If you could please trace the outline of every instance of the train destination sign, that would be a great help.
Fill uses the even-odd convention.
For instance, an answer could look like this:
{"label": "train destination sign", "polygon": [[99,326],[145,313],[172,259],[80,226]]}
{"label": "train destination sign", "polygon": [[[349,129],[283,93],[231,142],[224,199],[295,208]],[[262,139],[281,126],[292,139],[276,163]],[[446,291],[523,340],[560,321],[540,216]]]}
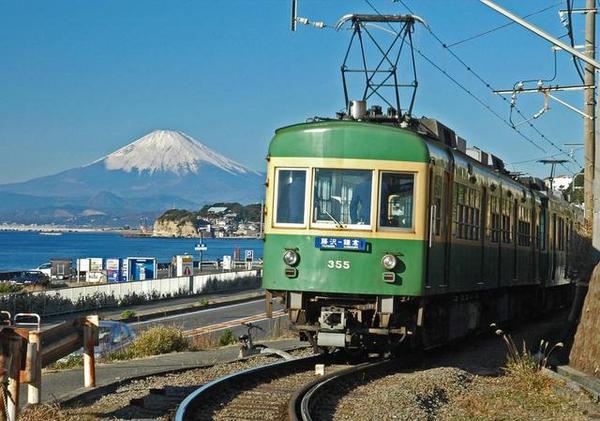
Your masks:
{"label": "train destination sign", "polygon": [[362,251],[366,250],[366,239],[348,238],[324,237],[315,237],[315,247],[321,249],[334,249],[341,250]]}

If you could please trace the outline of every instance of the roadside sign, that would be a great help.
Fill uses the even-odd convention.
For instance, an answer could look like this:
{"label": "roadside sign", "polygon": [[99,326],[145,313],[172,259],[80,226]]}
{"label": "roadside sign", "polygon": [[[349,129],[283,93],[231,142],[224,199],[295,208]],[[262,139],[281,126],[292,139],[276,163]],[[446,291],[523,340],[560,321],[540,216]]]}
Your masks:
{"label": "roadside sign", "polygon": [[193,275],[193,259],[191,255],[177,255],[176,258],[176,276],[180,277],[183,276],[189,276]]}
{"label": "roadside sign", "polygon": [[77,270],[81,272],[88,272],[90,269],[90,259],[86,258],[79,258],[81,259],[77,259]]}
{"label": "roadside sign", "polygon": [[223,258],[223,270],[231,270],[232,262],[232,256],[230,255],[224,255]]}
{"label": "roadside sign", "polygon": [[246,270],[251,270],[253,265],[254,254],[254,250],[250,249],[251,250],[245,250],[245,266]]}

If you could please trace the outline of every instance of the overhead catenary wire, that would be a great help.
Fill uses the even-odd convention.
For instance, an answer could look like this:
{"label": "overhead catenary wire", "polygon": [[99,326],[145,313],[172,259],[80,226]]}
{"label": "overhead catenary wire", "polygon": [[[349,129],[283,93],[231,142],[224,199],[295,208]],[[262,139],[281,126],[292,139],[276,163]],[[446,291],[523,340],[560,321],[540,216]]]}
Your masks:
{"label": "overhead catenary wire", "polygon": [[[426,29],[439,44],[455,59],[482,84],[491,91],[493,92],[494,88],[477,72],[454,52],[432,29],[429,25],[425,25]],[[561,154],[569,157],[577,166],[581,167],[581,164],[573,157],[545,135],[531,122],[527,122],[526,124],[537,133],[540,138],[560,152]],[[414,14],[411,8],[407,6],[403,0],[394,0],[395,2],[399,2],[409,13]],[[513,110],[525,120],[527,120],[527,118],[521,110],[515,105]],[[378,10],[367,0],[366,1],[376,13],[380,14]],[[502,96],[498,97],[505,102],[509,101],[508,99]],[[514,127],[512,127],[514,131],[519,131]],[[567,170],[572,171],[569,169],[563,165]]]}
{"label": "overhead catenary wire", "polygon": [[415,50],[419,56],[420,56],[445,76],[458,87],[482,106],[498,119],[518,134],[522,138],[541,151],[546,153],[546,150],[540,146],[534,141],[518,129],[517,129],[508,121],[493,109],[480,98],[462,84],[445,70],[438,65],[421,51],[420,49],[416,48]]}
{"label": "overhead catenary wire", "polygon": [[[479,97],[467,88],[440,66],[427,56],[419,49],[415,48],[416,53],[439,71],[459,88],[483,107],[494,116],[518,134],[523,139],[535,147],[543,152],[547,152],[544,148],[517,128],[493,109]],[[377,14],[382,15],[369,0],[364,0]],[[561,165],[570,173],[576,173],[564,165]],[[393,27],[390,26],[393,32]],[[412,11],[408,11],[412,14]]]}
{"label": "overhead catenary wire", "polygon": [[[467,88],[440,66],[422,52],[419,48],[415,48],[416,53],[427,61],[431,65],[440,72],[464,92],[472,98],[493,115],[514,131],[521,137],[535,147],[543,152],[547,151],[518,129],[493,109],[479,97]],[[381,15],[380,11],[368,0],[364,0],[377,14]],[[412,15],[413,13],[407,6],[407,8]],[[394,29],[390,26],[393,32]]]}
{"label": "overhead catenary wire", "polygon": [[[515,22],[510,21],[510,22],[495,27],[485,31],[468,37],[464,39],[460,40],[448,45],[448,49],[449,48],[465,43],[484,36],[499,30],[505,28],[514,24]],[[522,18],[528,18],[539,14],[554,8],[563,2],[557,2],[552,5],[526,15]]]}

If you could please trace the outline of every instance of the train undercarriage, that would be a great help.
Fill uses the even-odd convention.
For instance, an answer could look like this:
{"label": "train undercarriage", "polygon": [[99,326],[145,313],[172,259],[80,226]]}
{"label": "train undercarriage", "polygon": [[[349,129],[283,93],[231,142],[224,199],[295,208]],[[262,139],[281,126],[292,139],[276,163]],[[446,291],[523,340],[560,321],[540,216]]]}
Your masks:
{"label": "train undercarriage", "polygon": [[450,294],[420,297],[333,294],[306,292],[296,292],[270,291],[283,299],[290,319],[291,327],[299,333],[301,339],[309,341],[315,349],[345,348],[349,350],[390,351],[403,347],[422,349],[435,347],[488,329],[491,323],[504,323],[514,320],[527,320],[549,311],[569,305],[572,295],[572,286],[568,284],[545,289],[539,286],[523,286],[459,294]]}

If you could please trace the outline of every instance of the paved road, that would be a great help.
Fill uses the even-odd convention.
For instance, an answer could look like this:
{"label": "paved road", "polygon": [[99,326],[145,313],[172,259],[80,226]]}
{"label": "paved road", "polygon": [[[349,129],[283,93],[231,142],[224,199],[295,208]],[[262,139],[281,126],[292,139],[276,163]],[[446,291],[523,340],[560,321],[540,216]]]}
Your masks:
{"label": "paved road", "polygon": [[[202,298],[211,301],[225,299],[229,297],[234,298],[244,294],[259,293],[261,290],[249,290],[247,291],[238,291],[226,293],[221,293],[198,296],[184,297],[169,299],[159,300],[141,305],[130,306],[125,309],[131,310],[138,314],[150,313],[178,306],[192,305],[199,302]],[[88,311],[61,315],[44,317],[42,320],[44,326],[48,326],[90,313],[99,314],[102,318],[111,319],[118,319],[125,308],[101,309],[95,312]]]}
{"label": "paved road", "polygon": [[[264,298],[252,301],[228,305],[220,307],[198,310],[193,312],[169,316],[146,321],[132,323],[130,324],[136,332],[154,325],[165,325],[178,327],[185,331],[197,330],[196,333],[208,333],[217,332],[227,329],[231,329],[236,336],[245,333],[246,328],[240,325],[244,321],[249,321],[262,327],[265,332],[256,332],[256,338],[263,338],[273,325],[274,320],[266,319]],[[278,304],[273,305],[274,317],[284,315],[281,311],[284,308]],[[202,328],[201,332],[197,329]]]}

